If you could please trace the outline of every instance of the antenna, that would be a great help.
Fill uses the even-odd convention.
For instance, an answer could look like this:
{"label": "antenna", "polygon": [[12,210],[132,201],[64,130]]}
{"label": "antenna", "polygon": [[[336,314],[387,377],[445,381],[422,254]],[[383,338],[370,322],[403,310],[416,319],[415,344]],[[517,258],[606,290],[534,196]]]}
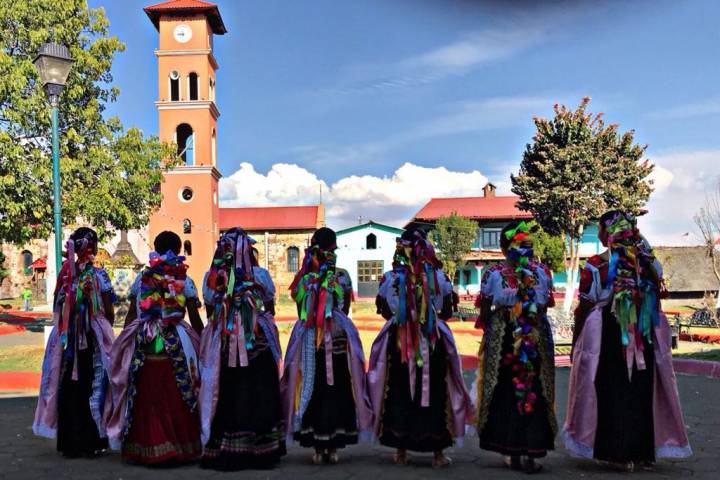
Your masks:
{"label": "antenna", "polygon": [[320,182],[319,185],[319,194],[320,198],[319,199],[319,203],[322,204],[323,202],[322,194],[323,196],[322,182]]}
{"label": "antenna", "polygon": [[359,215],[358,218],[358,223],[359,225],[362,224],[363,217],[361,216],[363,215]]}

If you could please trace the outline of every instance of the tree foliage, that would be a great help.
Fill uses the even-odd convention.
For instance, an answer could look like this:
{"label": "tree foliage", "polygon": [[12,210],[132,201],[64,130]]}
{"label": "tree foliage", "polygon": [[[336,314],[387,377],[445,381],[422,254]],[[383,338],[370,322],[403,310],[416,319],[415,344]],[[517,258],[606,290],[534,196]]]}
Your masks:
{"label": "tree foliage", "polygon": [[520,197],[518,207],[532,213],[547,234],[562,236],[567,243],[570,262],[568,267],[569,289],[573,290],[579,258],[578,248],[584,226],[608,210],[617,208],[637,213],[647,201],[652,191],[652,181],[648,178],[654,167],[647,159],[642,160],[647,147],[634,142],[634,131],[620,132],[617,124],[605,124],[602,114],[594,114],[586,112],[590,99],[586,96],[574,111],[560,105],[554,105],[554,119],[534,118],[536,132],[531,143],[526,146],[518,175],[511,175],[512,191]]}
{"label": "tree foliage", "polygon": [[[719,287],[720,287],[720,251],[717,243],[720,239],[720,180],[718,182],[715,190],[706,194],[705,202],[695,215],[694,220],[702,238],[706,253]],[[717,301],[720,307],[720,296]]]}
{"label": "tree foliage", "polygon": [[470,250],[475,239],[478,233],[478,224],[474,221],[465,217],[452,213],[451,215],[439,218],[436,222],[434,240],[438,258],[443,262],[445,271],[453,281],[457,270],[464,265],[464,258]]}
{"label": "tree foliage", "polygon": [[109,228],[127,229],[140,227],[147,223],[151,211],[159,205],[161,198],[158,186],[162,179],[161,158],[173,158],[173,148],[154,137],[146,137],[137,129],[124,130],[118,118],[107,118],[104,114],[108,104],[117,100],[120,91],[112,83],[111,67],[115,54],[124,50],[124,44],[116,37],[109,35],[109,24],[102,9],[88,9],[85,0],[7,0],[0,3],[0,240],[23,243],[33,238],[44,238],[52,230],[52,191],[50,137],[50,111],[32,61],[41,44],[52,40],[69,48],[74,61],[59,107],[60,150],[63,224],[69,225],[80,219],[95,226],[101,236]]}
{"label": "tree foliage", "polygon": [[5,277],[9,276],[9,272],[10,271],[5,268],[5,262],[6,258],[5,254],[1,251],[0,252],[0,285],[1,285]]}
{"label": "tree foliage", "polygon": [[536,259],[549,267],[554,272],[564,271],[566,258],[565,243],[562,236],[555,235],[551,235],[546,232],[539,225],[533,236],[533,248]]}

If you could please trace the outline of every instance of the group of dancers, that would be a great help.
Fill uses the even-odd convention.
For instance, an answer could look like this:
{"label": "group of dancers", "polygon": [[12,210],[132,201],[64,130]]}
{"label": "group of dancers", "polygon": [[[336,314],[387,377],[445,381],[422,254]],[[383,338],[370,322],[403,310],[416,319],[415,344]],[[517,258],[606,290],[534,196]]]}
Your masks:
{"label": "group of dancers", "polygon": [[[54,327],[47,344],[33,429],[36,434],[57,439],[57,450],[67,457],[97,456],[108,448],[119,449],[125,462],[163,466],[198,461],[202,467],[219,470],[272,467],[280,461],[290,441],[311,449],[314,464],[337,464],[339,449],[367,440],[394,448],[394,464],[408,464],[408,451],[431,452],[433,468],[450,466],[445,450],[462,442],[468,428],[476,428],[481,448],[503,454],[505,467],[534,474],[543,468],[536,460],[552,449],[558,428],[555,411],[554,344],[547,309],[554,304],[550,269],[533,259],[532,231],[525,222],[511,222],[500,234],[505,261],[486,269],[482,278],[477,327],[483,329],[477,383],[472,396],[465,387],[458,350],[447,322],[456,306],[451,283],[423,230],[407,230],[397,241],[392,270],[383,275],[376,301],[378,313],[387,320],[371,347],[368,370],[359,334],[349,315],[353,289],[348,273],[336,267],[336,234],[329,228],[316,230],[289,291],[299,314],[283,356],[274,319],[276,291],[269,273],[258,265],[254,240],[238,227],[223,233],[199,291],[188,275],[178,234],[163,231],[154,241],[154,251],[129,291],[130,306],[121,335],[113,338],[113,291],[107,272],[93,264],[99,241],[93,229],[79,228],[70,237],[54,296]],[[671,360],[668,323],[659,305],[664,291],[661,268],[631,214],[612,210],[599,220],[599,238],[609,251],[589,259],[581,274],[567,412],[562,437],[571,454],[603,461],[627,470],[650,466],[659,457],[685,457],[691,454],[683,420]],[[204,303],[207,323],[200,318]]]}

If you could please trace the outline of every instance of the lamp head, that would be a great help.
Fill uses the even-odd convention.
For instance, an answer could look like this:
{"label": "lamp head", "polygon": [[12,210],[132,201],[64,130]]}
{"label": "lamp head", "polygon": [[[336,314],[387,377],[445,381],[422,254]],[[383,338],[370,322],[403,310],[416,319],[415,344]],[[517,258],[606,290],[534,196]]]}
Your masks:
{"label": "lamp head", "polygon": [[48,99],[53,106],[57,104],[58,98],[64,87],[72,65],[73,60],[67,47],[54,43],[46,43],[41,46],[39,51],[33,62],[37,69],[45,92]]}

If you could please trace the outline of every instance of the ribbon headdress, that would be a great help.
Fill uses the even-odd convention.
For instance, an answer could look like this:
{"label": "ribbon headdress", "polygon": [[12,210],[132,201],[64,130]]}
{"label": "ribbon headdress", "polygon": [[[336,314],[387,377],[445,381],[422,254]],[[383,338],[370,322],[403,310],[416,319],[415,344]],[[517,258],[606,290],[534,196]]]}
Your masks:
{"label": "ribbon headdress", "polygon": [[425,362],[420,348],[420,336],[425,337],[433,347],[438,337],[437,326],[437,314],[433,300],[440,292],[438,277],[438,270],[442,268],[442,263],[437,258],[432,243],[425,238],[421,232],[416,230],[408,233],[396,240],[396,251],[394,256],[393,267],[398,279],[398,309],[394,320],[399,327],[399,337],[402,363],[413,362],[422,367]]}
{"label": "ribbon headdress", "polygon": [[77,337],[78,348],[83,350],[87,346],[84,334],[86,329],[81,327],[89,327],[89,321],[96,315],[100,308],[100,302],[99,295],[100,289],[93,265],[95,248],[97,244],[97,238],[92,230],[87,229],[87,233],[78,238],[70,238],[66,243],[66,258],[61,268],[55,292],[56,298],[60,295],[63,299],[63,306],[59,326],[59,333],[64,349],[69,346],[68,332],[71,328],[70,322],[72,317],[75,322],[73,329]]}
{"label": "ribbon headdress", "polygon": [[253,268],[257,264],[251,248],[256,241],[250,237],[241,228],[233,228],[224,234],[218,242],[212,264],[205,284],[213,293],[214,309],[211,313],[212,321],[220,325],[222,336],[229,339],[228,366],[235,367],[239,355],[241,366],[248,366],[247,350],[254,348],[255,336],[257,325],[257,313],[263,309],[263,302],[260,293],[262,286],[255,281]]}
{"label": "ribbon headdress", "polygon": [[177,324],[184,318],[186,302],[184,291],[187,270],[188,266],[184,263],[185,257],[176,255],[173,251],[169,250],[164,255],[154,251],[149,254],[149,264],[143,271],[140,282],[139,307],[139,317],[143,324],[142,329],[142,334],[146,343],[155,341],[157,351],[161,351],[164,347],[162,336],[159,333],[159,328]]}
{"label": "ribbon headdress", "polygon": [[299,317],[306,329],[314,329],[315,334],[314,345],[316,349],[323,343],[325,350],[326,362],[326,379],[328,385],[334,385],[334,378],[332,366],[332,337],[333,311],[344,296],[343,289],[335,274],[336,262],[336,240],[335,233],[330,229],[323,227],[315,232],[311,241],[311,245],[306,249],[302,265],[289,289],[292,297],[298,306]]}
{"label": "ribbon headdress", "polygon": [[652,344],[652,329],[659,324],[659,293],[661,286],[661,279],[655,267],[655,258],[651,247],[638,231],[636,218],[629,213],[617,211],[605,217],[603,225],[608,235],[608,245],[610,252],[608,274],[604,287],[613,287],[613,309],[621,331],[621,341],[626,350],[629,374],[631,374],[633,361],[637,361],[639,369],[644,369],[643,346],[642,337]]}
{"label": "ribbon headdress", "polygon": [[515,394],[518,410],[521,414],[533,412],[537,396],[532,390],[536,374],[533,361],[538,357],[538,348],[539,336],[537,315],[538,311],[535,288],[536,280],[535,274],[530,267],[530,262],[534,254],[530,228],[524,220],[515,227],[504,232],[504,236],[509,243],[507,251],[507,258],[517,263],[513,274],[517,282],[516,297],[516,302],[510,310],[510,321],[513,327],[513,351],[507,354],[503,362],[507,365],[512,365]]}

